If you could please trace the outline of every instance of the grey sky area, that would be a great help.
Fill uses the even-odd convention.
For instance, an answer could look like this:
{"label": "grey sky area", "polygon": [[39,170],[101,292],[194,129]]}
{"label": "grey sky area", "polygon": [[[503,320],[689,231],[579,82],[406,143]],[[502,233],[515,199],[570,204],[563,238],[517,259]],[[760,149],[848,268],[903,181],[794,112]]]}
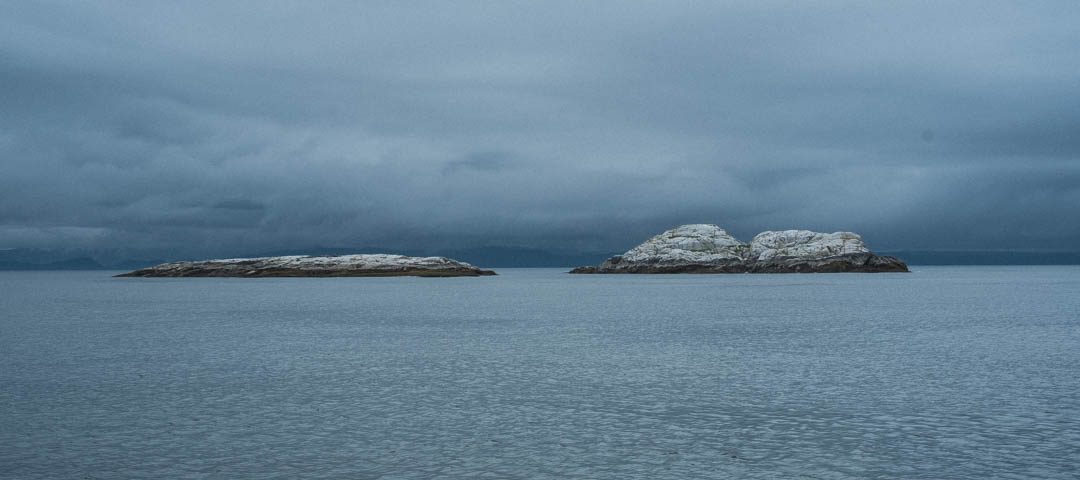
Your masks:
{"label": "grey sky area", "polygon": [[1080,249],[1080,2],[369,2],[101,2],[3,2],[0,6],[0,248],[82,249],[103,256],[206,256],[312,247],[382,246],[432,249],[503,245],[574,251],[620,251],[677,223],[718,223],[746,241],[760,230],[796,228],[860,231],[874,249]]}

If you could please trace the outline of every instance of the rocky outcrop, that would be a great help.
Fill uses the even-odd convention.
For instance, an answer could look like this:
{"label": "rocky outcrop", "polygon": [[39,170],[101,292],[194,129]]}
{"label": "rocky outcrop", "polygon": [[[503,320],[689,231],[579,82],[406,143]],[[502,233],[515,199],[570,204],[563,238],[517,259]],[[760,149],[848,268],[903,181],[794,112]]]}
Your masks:
{"label": "rocky outcrop", "polygon": [[820,233],[803,230],[769,231],[760,233],[748,244],[742,243],[716,225],[697,224],[680,226],[653,237],[622,255],[610,258],[598,266],[578,267],[569,273],[794,273],[835,272],[907,272],[907,265],[893,257],[873,255],[865,245],[860,236],[850,232]]}
{"label": "rocky outcrop", "polygon": [[748,250],[748,246],[739,241],[722,229],[714,225],[695,224],[677,227],[654,237],[626,252],[622,257],[623,261],[637,263],[688,264],[715,264],[743,260]]}
{"label": "rocky outcrop", "polygon": [[290,256],[190,261],[167,263],[118,275],[120,277],[344,277],[399,276],[445,277],[496,275],[493,271],[481,269],[466,263],[442,257],[413,257],[383,254],[364,254],[360,255],[326,256]]}
{"label": "rocky outcrop", "polygon": [[851,232],[821,233],[804,230],[788,230],[784,231],[768,231],[760,233],[753,238],[749,246],[750,254],[749,259],[756,261],[769,261],[775,258],[794,257],[813,259],[817,259],[841,255],[861,253],[868,253],[869,249],[865,245],[860,236]]}

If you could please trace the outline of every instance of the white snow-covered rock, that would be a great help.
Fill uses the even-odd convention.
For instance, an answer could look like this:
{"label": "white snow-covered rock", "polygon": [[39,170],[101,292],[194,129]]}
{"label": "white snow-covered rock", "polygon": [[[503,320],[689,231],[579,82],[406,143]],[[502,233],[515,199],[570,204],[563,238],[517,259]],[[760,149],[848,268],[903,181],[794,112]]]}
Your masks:
{"label": "white snow-covered rock", "polygon": [[740,260],[748,249],[747,245],[739,241],[718,226],[709,224],[690,224],[671,229],[653,237],[622,255],[623,261],[639,263],[662,263],[667,264],[696,263],[705,264]]}
{"label": "white snow-covered rock", "polygon": [[757,234],[749,245],[741,242],[716,225],[706,224],[692,224],[675,228],[653,237],[622,255],[609,258],[598,266],[575,267],[570,273],[802,273],[825,272],[907,272],[907,264],[893,257],[873,255],[858,235],[850,232],[821,233],[804,230],[770,231]]}
{"label": "white snow-covered rock", "polygon": [[289,256],[219,259],[199,261],[187,261],[167,263],[127,273],[119,276],[146,277],[186,277],[190,276],[217,277],[324,276],[467,276],[494,275],[492,271],[482,270],[469,264],[444,257],[413,257],[389,254],[357,254],[337,256]]}
{"label": "white snow-covered rock", "polygon": [[768,231],[760,233],[753,238],[750,244],[750,253],[749,260],[754,261],[767,261],[774,258],[793,257],[808,259],[817,259],[841,255],[870,252],[860,236],[851,232],[822,233],[805,230],[786,230],[784,231]]}

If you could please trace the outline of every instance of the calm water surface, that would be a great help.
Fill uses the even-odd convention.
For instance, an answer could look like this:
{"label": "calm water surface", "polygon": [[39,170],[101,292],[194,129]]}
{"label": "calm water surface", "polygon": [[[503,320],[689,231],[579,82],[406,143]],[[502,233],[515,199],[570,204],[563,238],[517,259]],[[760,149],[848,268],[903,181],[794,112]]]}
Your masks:
{"label": "calm water surface", "polygon": [[924,267],[908,274],[572,276],[550,269],[502,270],[499,277],[442,279],[393,278],[315,279],[115,279],[102,272],[0,272],[0,478],[463,478],[1077,478],[1080,469],[1080,267]]}

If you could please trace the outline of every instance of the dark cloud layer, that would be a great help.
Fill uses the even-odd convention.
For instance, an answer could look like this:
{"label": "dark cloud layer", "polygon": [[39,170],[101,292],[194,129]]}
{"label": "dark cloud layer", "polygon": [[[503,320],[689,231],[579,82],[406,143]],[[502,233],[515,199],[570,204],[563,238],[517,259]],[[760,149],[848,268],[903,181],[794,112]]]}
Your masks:
{"label": "dark cloud layer", "polygon": [[1080,238],[1080,9],[1075,3],[970,2],[532,2],[327,2],[93,2],[13,2],[0,5],[0,249],[31,246],[90,250],[100,255],[210,255],[319,246],[397,245],[403,248],[456,248],[485,245],[510,245],[567,250],[611,251],[628,247],[652,233],[683,222],[717,222],[745,239],[762,229],[858,230],[879,249],[1077,249]]}

